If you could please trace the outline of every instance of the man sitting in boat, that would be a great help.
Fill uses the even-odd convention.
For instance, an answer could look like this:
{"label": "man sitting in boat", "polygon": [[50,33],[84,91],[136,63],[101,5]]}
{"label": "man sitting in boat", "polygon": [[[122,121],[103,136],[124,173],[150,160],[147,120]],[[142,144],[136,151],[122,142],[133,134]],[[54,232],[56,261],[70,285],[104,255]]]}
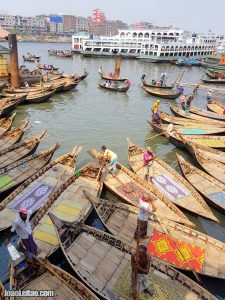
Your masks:
{"label": "man sitting in boat", "polygon": [[132,291],[136,291],[134,293],[138,295],[143,292],[149,295],[149,296],[153,296],[154,292],[154,290],[149,287],[149,283],[148,276],[150,270],[151,262],[151,258],[149,254],[147,254],[147,247],[143,245],[139,245],[138,252],[138,257],[135,252],[131,257],[131,264],[132,272],[131,276],[132,276],[131,280],[132,286]]}
{"label": "man sitting in boat", "polygon": [[152,115],[152,123],[158,125],[162,124],[161,123],[161,120],[158,112],[153,114]]}
{"label": "man sitting in boat", "polygon": [[152,79],[152,80],[150,84],[151,86],[155,86],[157,84],[155,79]]}
{"label": "man sitting in boat", "polygon": [[212,95],[211,90],[207,93],[206,100],[207,98],[207,103],[210,104],[212,103]]}
{"label": "man sitting in boat", "polygon": [[117,170],[116,166],[118,163],[118,159],[117,154],[112,151],[105,146],[103,145],[101,148],[104,153],[103,155],[103,159],[104,161],[109,163],[109,171],[116,172]]}
{"label": "man sitting in boat", "polygon": [[27,251],[26,255],[30,258],[37,254],[37,246],[33,239],[31,225],[29,220],[31,213],[28,213],[27,209],[19,209],[19,214],[13,222],[13,224],[10,232],[10,236],[6,241],[6,243],[9,243],[12,235],[16,230],[17,235],[21,238],[23,245]]}
{"label": "man sitting in boat", "polygon": [[176,133],[174,127],[175,126],[171,123],[167,126],[166,131],[166,133],[170,136],[171,136],[175,137]]}
{"label": "man sitting in boat", "polygon": [[119,86],[118,82],[114,82],[113,85],[113,87],[118,88]]}
{"label": "man sitting in boat", "polygon": [[158,113],[160,102],[160,100],[157,100],[154,104],[152,110],[153,110],[153,114]]}
{"label": "man sitting in boat", "polygon": [[147,151],[144,152],[143,158],[144,174],[144,178],[147,182],[148,179],[153,184],[152,177],[154,173],[154,169],[153,162],[156,157],[153,153],[151,147],[149,147],[148,146]]}

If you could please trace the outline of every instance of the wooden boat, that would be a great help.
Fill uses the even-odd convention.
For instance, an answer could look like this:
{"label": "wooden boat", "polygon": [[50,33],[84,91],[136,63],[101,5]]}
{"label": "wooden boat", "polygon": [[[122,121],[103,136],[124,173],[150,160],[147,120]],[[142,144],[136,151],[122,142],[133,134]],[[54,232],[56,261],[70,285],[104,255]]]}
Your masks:
{"label": "wooden boat", "polygon": [[48,54],[54,56],[66,58],[73,58],[73,53],[71,51],[67,50],[48,50]]}
{"label": "wooden boat", "polygon": [[213,64],[208,64],[207,66],[207,70],[208,68],[211,72],[211,70],[216,71],[225,71],[225,65]]}
{"label": "wooden boat", "polygon": [[173,89],[175,85],[173,84],[169,85],[165,85],[161,86],[153,85],[149,84],[147,81],[143,80],[142,82],[143,86],[148,87],[153,89],[157,88],[158,89]]}
{"label": "wooden boat", "polygon": [[[205,254],[202,269],[199,273],[209,276],[219,278],[225,278],[225,273],[224,269],[225,263],[225,243],[215,239],[210,236],[196,230],[184,226],[180,224],[179,225],[172,221],[165,219],[161,220],[160,216],[156,216],[152,214],[149,214],[148,223],[148,234],[150,238],[140,242],[143,244],[148,244],[151,240],[155,230],[161,234],[165,234],[165,227],[173,239],[182,241],[182,242],[197,246],[205,250]],[[135,247],[137,242],[134,238],[134,233],[136,229],[139,209],[123,203],[113,202],[95,197],[87,192],[84,192],[86,196],[90,201],[102,222],[109,232],[118,238]],[[167,259],[168,263],[175,267],[174,261]],[[178,246],[174,248],[177,253]],[[165,261],[165,257],[160,259]],[[186,264],[185,269],[189,269]],[[218,256],[221,259],[218,261]]]}
{"label": "wooden boat", "polygon": [[173,132],[173,134],[168,134],[168,132],[164,131],[164,135],[168,138],[170,142],[176,146],[176,147],[184,149],[187,142],[192,142],[205,146],[215,148],[221,150],[225,150],[225,136],[202,135],[184,135],[177,133]]}
{"label": "wooden boat", "polygon": [[[123,201],[134,206],[138,207],[138,200],[142,195],[147,193],[153,198],[155,206],[160,215],[164,217],[179,223],[184,224],[188,226],[195,226],[192,222],[188,220],[186,216],[171,202],[167,196],[163,195],[160,191],[156,190],[154,186],[149,182],[147,182],[139,176],[122,165],[117,163],[117,174],[110,172],[105,176],[103,174],[103,181],[105,185],[111,192],[115,194]],[[92,157],[101,158],[102,156],[96,149],[92,149],[88,152]]]}
{"label": "wooden boat", "polygon": [[223,71],[217,70],[219,71],[211,69],[207,69],[205,73],[206,73],[207,76],[212,79],[217,79],[219,78],[224,79],[225,77],[225,72]]}
{"label": "wooden boat", "polygon": [[37,87],[31,87],[33,86],[26,88],[27,87],[13,88],[4,89],[3,93],[4,91],[7,94],[14,94],[25,93],[29,94],[36,93],[44,92],[48,89],[43,88],[39,86]]}
{"label": "wooden boat", "polygon": [[221,102],[216,99],[212,99],[211,102],[211,104],[207,104],[207,109],[213,112],[218,114],[223,115],[223,113],[225,109],[225,107]]}
{"label": "wooden boat", "polygon": [[0,151],[1,151],[11,146],[20,141],[25,131],[28,129],[29,125],[28,126],[28,121],[24,121],[20,128],[16,128],[6,132],[2,134],[2,135],[0,138]]}
{"label": "wooden boat", "polygon": [[[65,271],[59,268],[52,264],[47,260],[42,259],[38,257],[35,257],[32,266],[25,261],[21,262],[25,265],[20,268],[16,265],[12,270],[11,277],[15,279],[14,282],[16,283],[11,286],[10,290],[19,291],[17,290],[25,291],[29,290],[34,291],[40,290],[40,286],[46,293],[52,294],[51,298],[63,300],[99,300],[99,298],[92,292],[82,283]],[[18,299],[25,299],[25,297],[15,297]],[[39,297],[31,297],[35,299]]]}
{"label": "wooden boat", "polygon": [[33,175],[46,165],[51,159],[54,153],[58,148],[58,144],[54,144],[53,146],[46,150],[42,151],[37,154],[32,154],[2,169],[0,169],[0,194],[11,191]]}
{"label": "wooden boat", "polygon": [[[169,115],[168,114],[164,112],[160,112],[159,114],[160,116],[161,122],[166,124],[171,123],[183,126],[198,127],[202,127],[203,125],[215,127],[225,127],[224,124],[224,122],[217,122],[212,120],[210,119],[206,120],[198,120],[190,119],[182,117],[177,117]],[[215,122],[217,123],[215,124],[214,122]],[[212,122],[212,121],[213,121],[213,125]]]}
{"label": "wooden boat", "polygon": [[225,79],[202,79],[203,84],[204,83],[219,84],[225,84]]}
{"label": "wooden boat", "polygon": [[191,105],[190,110],[191,113],[205,117],[212,119],[223,121],[225,121],[225,115],[218,114],[213,112],[202,109],[195,106]]}
{"label": "wooden boat", "polygon": [[40,142],[44,136],[46,132],[46,130],[45,130],[40,133],[32,137],[28,138],[25,140],[15,144],[1,151],[0,152],[0,170],[3,168],[7,167],[8,165],[12,164],[21,159],[35,152]]}
{"label": "wooden boat", "polygon": [[40,57],[27,56],[23,55],[23,60],[26,62],[39,62],[40,61]]}
{"label": "wooden boat", "polygon": [[220,150],[205,146],[195,143],[192,141],[184,144],[186,149],[193,155],[195,155],[195,151],[196,151],[205,157],[210,158],[217,161],[222,163],[225,164],[225,152],[220,151]]}
{"label": "wooden boat", "polygon": [[92,210],[92,206],[83,193],[84,190],[95,196],[100,196],[103,185],[100,177],[99,166],[96,166],[96,163],[90,163],[82,168],[64,182],[63,186],[53,192],[49,197],[45,204],[37,213],[32,221],[33,235],[38,248],[38,256],[45,257],[50,255],[59,247],[58,240],[55,233],[53,225],[48,215],[49,210],[65,221],[85,221],[91,212]]}
{"label": "wooden boat", "polygon": [[17,100],[11,99],[8,99],[0,101],[0,117],[4,117],[10,114],[20,102],[20,100],[16,99]]}
{"label": "wooden boat", "polygon": [[37,67],[42,70],[49,71],[53,71],[51,70],[57,71],[59,68],[54,67],[53,65],[39,64],[38,63]]}
{"label": "wooden boat", "polygon": [[195,148],[193,148],[195,153],[194,152],[196,160],[202,169],[207,172],[207,173],[223,183],[225,183],[225,164],[222,163],[207,156],[205,156]]}
{"label": "wooden boat", "polygon": [[100,77],[104,80],[110,81],[114,81],[123,82],[127,80],[129,78],[123,78],[116,76],[113,75],[113,73],[105,74],[107,73],[99,72]]}
{"label": "wooden boat", "polygon": [[36,103],[42,103],[47,101],[54,95],[55,91],[56,90],[50,90],[52,91],[41,92],[37,94],[28,94],[28,96],[26,98],[25,103],[29,104]]}
{"label": "wooden boat", "polygon": [[[160,191],[163,195],[167,196],[174,204],[180,207],[193,213],[212,220],[218,222],[218,220],[213,214],[208,206],[203,199],[189,183],[178,173],[161,159],[157,156],[154,160],[152,169],[153,171],[153,176],[152,180],[155,188]],[[128,158],[129,164],[132,170],[143,179],[145,179],[145,176],[143,164],[143,155],[146,150],[132,143],[130,139],[126,139],[128,140]],[[161,182],[165,182],[162,186]],[[169,187],[167,190],[167,186]]]}
{"label": "wooden boat", "polygon": [[[83,74],[77,76],[77,79],[82,80],[83,80],[90,74],[88,72],[84,72]],[[75,77],[75,79],[76,79],[76,78]]]}
{"label": "wooden boat", "polygon": [[224,213],[225,211],[225,203],[224,199],[225,191],[225,187],[224,183],[221,182],[187,162],[182,156],[177,154],[177,157],[178,163],[184,176],[195,188],[200,193],[205,197],[206,201],[207,201],[214,206]]}
{"label": "wooden boat", "polygon": [[3,100],[4,101],[12,100],[17,101],[17,100],[19,101],[15,104],[18,105],[23,104],[23,103],[25,100],[27,96],[27,93],[20,93],[16,94],[6,94],[2,95],[0,102],[1,101]]}
{"label": "wooden boat", "polygon": [[[175,129],[177,133],[185,135],[213,135],[224,134],[225,132],[225,127],[221,127],[221,128],[209,126],[205,127],[203,123],[202,126],[198,126],[194,127],[193,125],[189,123],[189,124],[184,127],[184,126],[177,125],[173,125],[174,131]],[[162,133],[167,130],[168,125],[166,124],[162,124],[158,125],[149,121],[148,122],[148,123],[153,129],[159,133]]]}
{"label": "wooden boat", "polygon": [[[62,221],[51,213],[49,214],[54,224],[62,251],[70,265],[78,276],[84,281],[86,285],[101,297],[108,300],[115,299],[131,299],[130,289],[131,271],[131,256],[135,251],[135,247],[110,234],[93,228],[84,224],[76,222],[71,223]],[[152,299],[157,299],[159,294],[161,299],[215,299],[215,297],[187,277],[164,262],[157,259],[151,256],[151,270],[148,277],[150,285],[154,287],[155,292]],[[139,299],[144,299],[142,292]]]}
{"label": "wooden boat", "polygon": [[63,86],[61,90],[63,92],[68,91],[76,87],[79,83],[79,81],[67,81]]}
{"label": "wooden boat", "polygon": [[191,113],[186,114],[184,110],[179,108],[180,107],[175,106],[171,104],[169,104],[170,109],[172,113],[176,116],[185,118],[194,120],[194,123],[197,120],[202,122],[203,123],[207,124],[211,124],[215,126],[216,127],[224,127],[225,122],[221,121],[214,120],[206,117],[201,116]]}
{"label": "wooden boat", "polygon": [[[74,173],[76,165],[76,158],[80,150],[80,147],[75,147],[70,154],[68,153],[56,159],[44,167],[32,176],[27,180],[8,196],[0,203],[0,231],[4,230],[10,227],[14,219],[17,215],[18,211],[21,206],[30,210],[30,208],[34,214],[40,207],[44,205],[50,194],[55,189],[59,187]],[[32,196],[32,201],[30,200]]]}
{"label": "wooden boat", "polygon": [[127,92],[129,90],[130,86],[131,85],[125,84],[125,83],[118,86],[119,87],[112,86],[114,85],[106,86],[105,87],[105,83],[98,83],[99,87],[106,89],[110,91],[121,92]]}
{"label": "wooden boat", "polygon": [[11,128],[13,122],[16,115],[16,113],[13,114],[13,115],[7,118],[1,119],[0,120],[0,136],[6,132]]}
{"label": "wooden boat", "polygon": [[143,88],[147,93],[156,97],[164,98],[174,100],[178,98],[182,93],[183,92],[176,92],[168,90],[159,89],[153,88],[143,87]]}

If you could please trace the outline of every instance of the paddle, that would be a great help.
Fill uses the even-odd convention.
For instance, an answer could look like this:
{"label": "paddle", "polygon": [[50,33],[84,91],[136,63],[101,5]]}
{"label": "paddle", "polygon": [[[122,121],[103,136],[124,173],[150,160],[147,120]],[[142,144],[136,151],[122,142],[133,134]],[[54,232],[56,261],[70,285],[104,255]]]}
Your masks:
{"label": "paddle", "polygon": [[[133,289],[132,293],[133,297],[133,300],[137,300],[138,296],[137,292],[138,282],[138,269],[135,269],[134,276]],[[136,262],[138,265],[139,257],[139,253],[140,237],[140,222],[138,218],[137,223],[137,241],[136,252],[135,256],[136,258]]]}
{"label": "paddle", "polygon": [[145,141],[151,140],[152,139],[156,137],[164,134],[163,132],[159,134],[158,134],[146,139]]}

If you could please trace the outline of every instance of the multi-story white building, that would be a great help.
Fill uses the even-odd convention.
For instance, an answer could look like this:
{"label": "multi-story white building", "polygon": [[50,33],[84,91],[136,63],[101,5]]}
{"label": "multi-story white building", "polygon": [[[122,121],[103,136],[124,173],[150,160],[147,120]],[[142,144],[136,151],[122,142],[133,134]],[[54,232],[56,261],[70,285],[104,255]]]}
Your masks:
{"label": "multi-story white building", "polygon": [[43,16],[27,17],[16,15],[18,16],[4,15],[0,15],[0,27],[7,30],[15,30],[16,32],[23,33],[28,33],[32,34],[33,33],[44,32],[47,30],[46,25],[45,19]]}
{"label": "multi-story white building", "polygon": [[63,34],[63,17],[58,15],[53,15],[55,16],[50,16],[50,32],[54,33],[55,34]]}

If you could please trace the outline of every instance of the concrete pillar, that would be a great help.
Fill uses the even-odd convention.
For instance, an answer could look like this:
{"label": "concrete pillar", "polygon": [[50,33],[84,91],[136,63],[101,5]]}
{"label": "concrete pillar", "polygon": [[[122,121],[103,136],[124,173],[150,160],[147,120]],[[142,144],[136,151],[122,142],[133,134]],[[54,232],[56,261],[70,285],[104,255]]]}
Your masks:
{"label": "concrete pillar", "polygon": [[120,75],[120,71],[121,59],[116,59],[115,64],[115,72],[114,73],[116,78],[118,78]]}
{"label": "concrete pillar", "polygon": [[10,63],[11,81],[11,85],[15,87],[15,88],[19,88],[20,86],[19,67],[18,59],[17,42],[16,34],[9,34],[8,37],[9,46],[10,54]]}

